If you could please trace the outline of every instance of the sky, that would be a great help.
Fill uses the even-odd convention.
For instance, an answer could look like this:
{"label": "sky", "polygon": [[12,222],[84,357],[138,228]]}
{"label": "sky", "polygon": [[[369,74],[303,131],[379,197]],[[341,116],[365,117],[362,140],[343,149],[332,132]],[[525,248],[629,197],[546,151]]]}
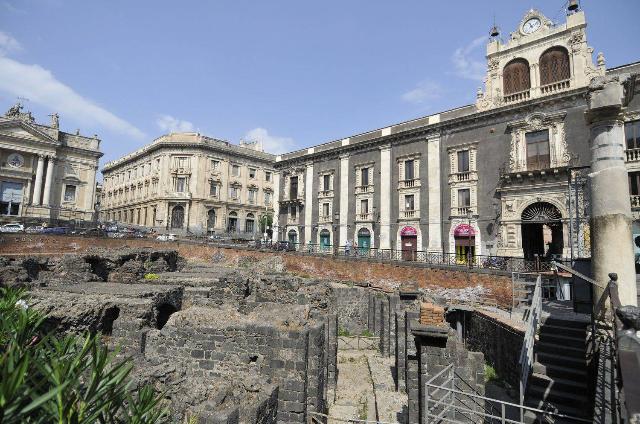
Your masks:
{"label": "sky", "polygon": [[[101,165],[136,149],[169,132],[192,131],[237,143],[241,140],[259,140],[270,153],[289,152],[472,103],[486,70],[485,47],[494,18],[506,40],[528,10],[535,7],[555,22],[565,22],[565,0],[426,1],[336,0],[311,1],[289,0],[252,1],[78,0],[0,0],[0,111],[6,110],[20,98],[40,123],[48,123],[50,113],[59,112],[61,130],[101,137],[103,153]],[[581,0],[588,21],[588,41],[595,53],[604,52],[608,68],[640,60],[640,0]]]}

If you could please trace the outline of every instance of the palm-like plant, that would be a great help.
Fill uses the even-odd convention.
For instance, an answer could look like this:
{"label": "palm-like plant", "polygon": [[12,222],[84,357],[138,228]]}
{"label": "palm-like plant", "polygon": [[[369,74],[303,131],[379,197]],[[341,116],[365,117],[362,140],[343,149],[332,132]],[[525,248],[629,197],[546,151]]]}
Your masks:
{"label": "palm-like plant", "polygon": [[115,423],[126,422],[144,424],[157,422],[166,416],[166,410],[160,406],[162,398],[148,385],[136,391],[128,378],[132,368],[131,362],[125,360],[119,361],[115,359],[116,352],[111,352],[101,343],[99,335],[85,334],[60,337],[44,329],[45,315],[27,305],[26,293],[22,290],[7,289],[1,288],[0,293],[0,424],[9,423]]}

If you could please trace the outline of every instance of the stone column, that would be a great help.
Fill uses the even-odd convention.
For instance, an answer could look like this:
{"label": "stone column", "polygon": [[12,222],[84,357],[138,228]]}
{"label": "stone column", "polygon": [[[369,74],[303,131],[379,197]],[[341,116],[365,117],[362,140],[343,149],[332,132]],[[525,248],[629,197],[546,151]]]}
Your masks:
{"label": "stone column", "polygon": [[[627,76],[597,77],[590,83],[588,97],[588,109],[585,115],[590,128],[590,142],[592,154],[590,179],[591,183],[591,243],[593,279],[605,285],[609,280],[608,273],[617,273],[621,305],[637,305],[637,296],[634,251],[632,240],[632,221],[627,170],[625,166],[624,128],[621,113],[633,92],[633,87],[629,90],[630,80]],[[604,290],[594,287],[594,307]]]}
{"label": "stone column", "polygon": [[384,249],[391,249],[391,178],[392,174],[391,169],[391,145],[387,145],[380,148],[380,214],[379,243],[378,247]]}
{"label": "stone column", "polygon": [[348,237],[348,216],[349,198],[348,194],[349,186],[349,154],[340,155],[340,206],[339,235],[338,246],[344,246]]}
{"label": "stone column", "polygon": [[47,166],[46,177],[44,187],[43,205],[47,206],[51,206],[51,192],[53,180],[55,159],[54,157],[49,157]]}
{"label": "stone column", "polygon": [[305,183],[305,206],[304,229],[304,243],[308,243],[313,242],[312,237],[312,227],[313,205],[313,184],[314,178],[313,173],[314,167],[311,161],[310,163],[306,164]]}
{"label": "stone column", "polygon": [[44,170],[44,161],[45,159],[43,155],[38,155],[38,161],[37,166],[35,183],[32,201],[32,205],[40,205],[42,196],[42,186]]}
{"label": "stone column", "polygon": [[442,230],[441,207],[441,192],[440,151],[440,135],[427,140],[427,160],[428,208],[428,244],[427,251],[430,252],[442,253]]}

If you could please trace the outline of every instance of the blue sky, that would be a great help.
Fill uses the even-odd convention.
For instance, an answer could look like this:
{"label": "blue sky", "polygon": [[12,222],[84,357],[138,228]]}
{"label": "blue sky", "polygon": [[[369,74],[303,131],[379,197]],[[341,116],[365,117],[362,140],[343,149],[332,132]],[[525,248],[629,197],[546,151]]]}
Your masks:
{"label": "blue sky", "polygon": [[[506,38],[529,8],[537,8],[554,21],[564,22],[564,0],[428,1],[329,0],[319,1],[282,0],[258,1],[0,0],[0,108],[7,110],[19,96],[30,99],[26,104],[40,122],[49,122],[48,114],[58,111],[62,129],[90,135],[97,133],[103,141],[104,163],[137,148],[168,131],[191,130],[237,143],[241,138],[261,139],[272,152],[289,151],[367,131],[473,102],[485,68],[484,56],[487,33],[495,18]],[[603,50],[609,67],[640,60],[639,0],[582,0],[588,23],[588,43],[598,52]]]}

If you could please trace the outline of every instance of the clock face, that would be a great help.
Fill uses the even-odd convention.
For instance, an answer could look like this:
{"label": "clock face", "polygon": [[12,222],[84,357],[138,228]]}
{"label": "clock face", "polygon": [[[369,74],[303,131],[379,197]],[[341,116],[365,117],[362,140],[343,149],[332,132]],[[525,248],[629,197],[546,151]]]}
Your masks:
{"label": "clock face", "polygon": [[12,167],[17,168],[21,168],[24,164],[24,158],[20,155],[16,153],[14,153],[8,156],[8,164]]}
{"label": "clock face", "polygon": [[536,18],[532,18],[528,20],[523,24],[522,31],[526,34],[530,34],[536,31],[541,27],[541,23],[540,19]]}

